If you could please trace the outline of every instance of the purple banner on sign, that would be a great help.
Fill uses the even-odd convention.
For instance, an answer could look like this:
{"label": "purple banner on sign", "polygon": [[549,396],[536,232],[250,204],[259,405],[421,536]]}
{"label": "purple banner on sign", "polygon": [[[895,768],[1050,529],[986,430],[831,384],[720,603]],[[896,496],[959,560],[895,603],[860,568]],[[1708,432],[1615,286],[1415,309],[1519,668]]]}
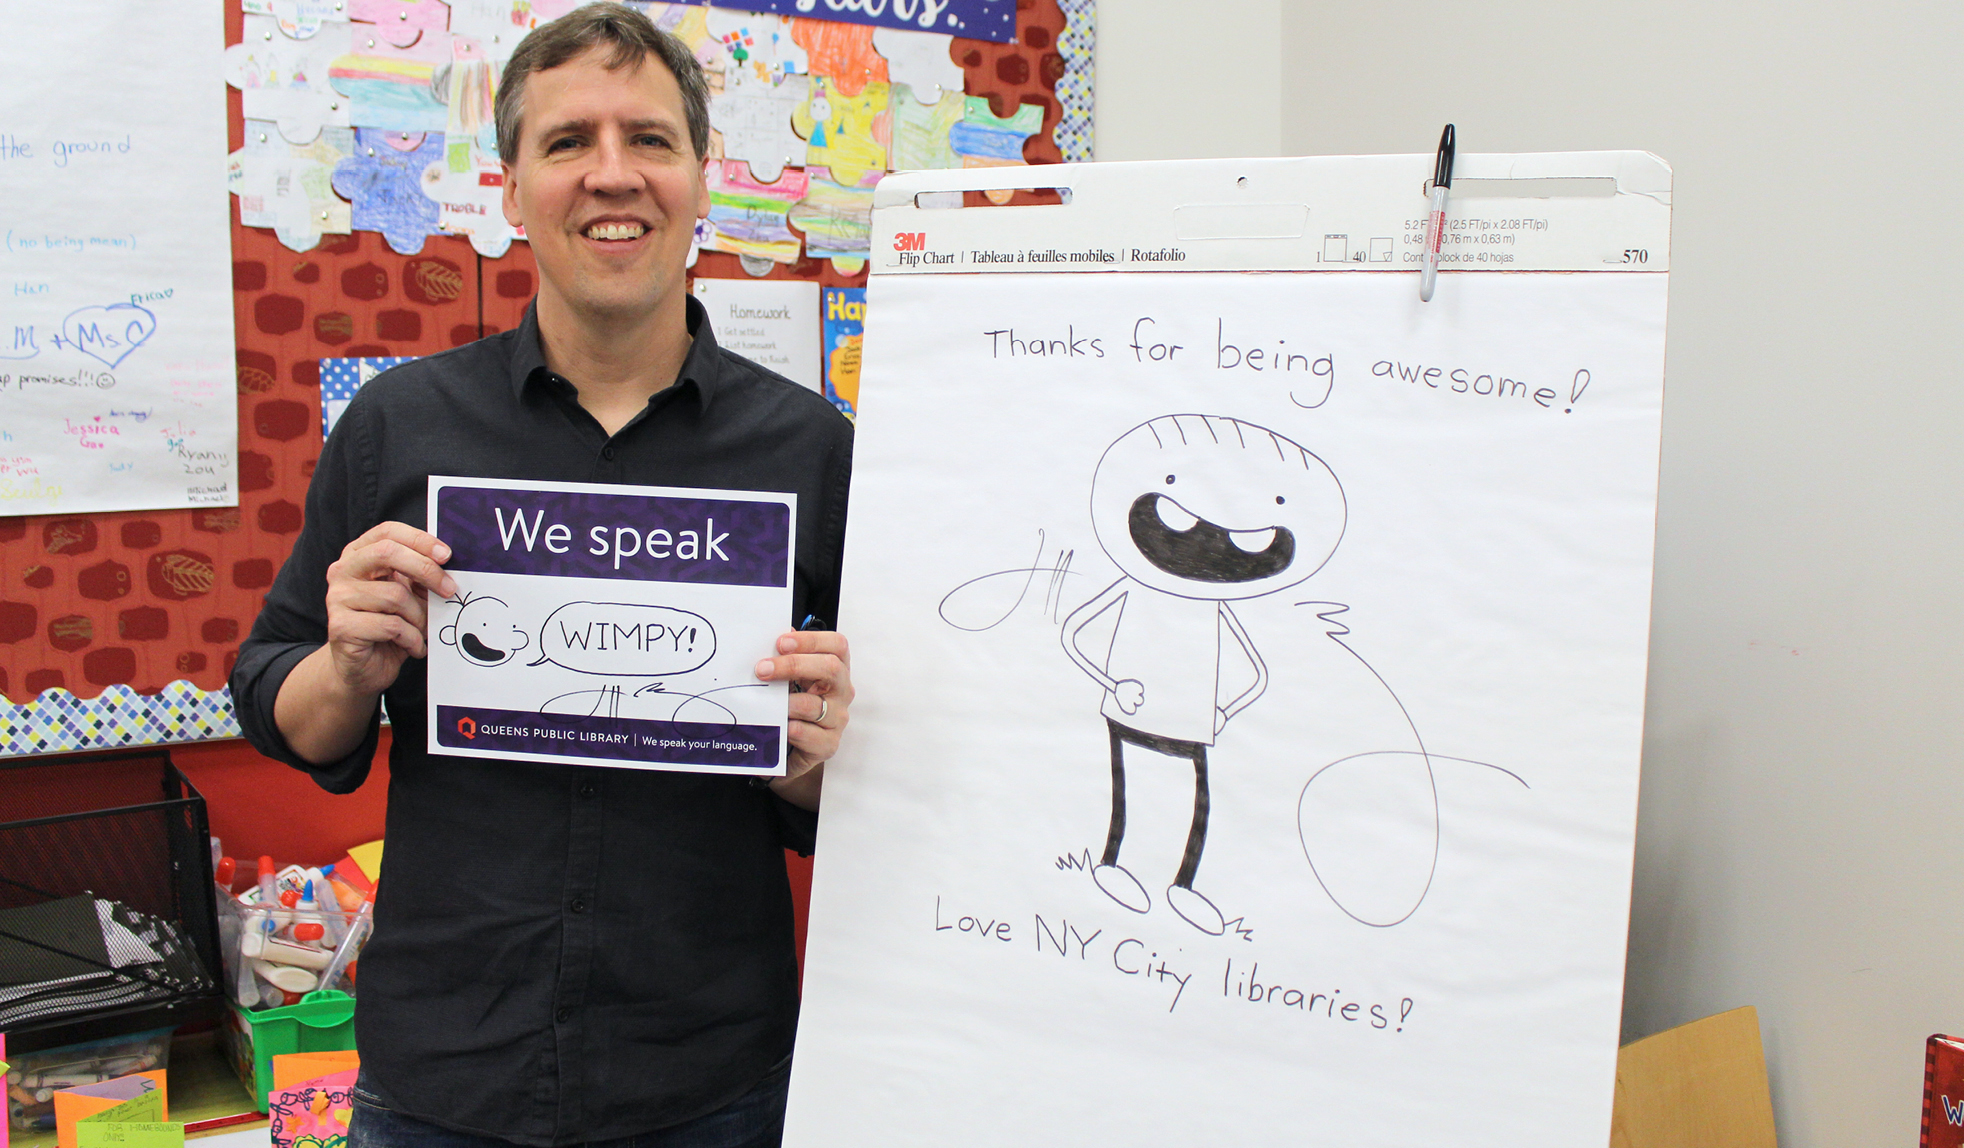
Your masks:
{"label": "purple banner on sign", "polygon": [[791,514],[783,504],[704,498],[443,486],[438,499],[435,533],[454,550],[446,569],[460,571],[768,587],[787,586],[791,546]]}
{"label": "purple banner on sign", "polygon": [[437,742],[443,747],[497,753],[545,754],[654,765],[701,765],[773,771],[779,763],[779,730],[773,726],[668,721],[561,714],[530,713],[489,708],[437,706]]}
{"label": "purple banner on sign", "polygon": [[929,32],[1007,43],[1016,41],[1015,15],[1017,0],[717,0],[718,7],[777,14],[786,17],[802,17]]}

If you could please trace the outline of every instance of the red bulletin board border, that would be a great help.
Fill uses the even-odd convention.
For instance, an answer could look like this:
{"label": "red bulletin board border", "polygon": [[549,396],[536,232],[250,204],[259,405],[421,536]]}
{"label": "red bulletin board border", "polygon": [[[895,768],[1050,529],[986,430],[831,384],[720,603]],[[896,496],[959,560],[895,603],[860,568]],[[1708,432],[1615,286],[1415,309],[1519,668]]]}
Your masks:
{"label": "red bulletin board border", "polygon": [[[0,517],[0,702],[0,756],[32,751],[20,739],[53,700],[78,713],[112,685],[127,686],[162,710],[170,700],[156,696],[177,682],[173,697],[221,692],[243,637],[302,523],[305,490],[320,450],[319,358],[430,354],[516,325],[536,288],[535,266],[523,242],[501,259],[482,259],[460,237],[431,237],[418,255],[399,256],[374,232],[328,237],[307,253],[288,250],[269,231],[240,225],[233,207],[232,241],[239,405],[240,503],[237,507],[73,515]],[[1018,0],[1018,42],[1006,44],[956,38],[950,56],[964,68],[967,93],[988,97],[993,114],[1007,117],[1025,102],[1043,107],[1043,128],[1024,148],[1029,163],[1060,162],[1055,132],[1063,112],[1056,90],[1067,69],[1059,44],[1066,22],[1057,0]],[[866,274],[842,275],[825,259],[774,266],[766,278],[807,280],[834,287],[864,285]],[[79,743],[48,747],[54,750],[232,735],[237,726],[200,728],[193,721],[175,735],[106,741],[77,726]],[[703,252],[693,274],[715,278],[746,278],[736,256]],[[227,89],[230,147],[244,139],[239,92]],[[243,22],[236,5],[228,5],[227,42],[239,40]]]}

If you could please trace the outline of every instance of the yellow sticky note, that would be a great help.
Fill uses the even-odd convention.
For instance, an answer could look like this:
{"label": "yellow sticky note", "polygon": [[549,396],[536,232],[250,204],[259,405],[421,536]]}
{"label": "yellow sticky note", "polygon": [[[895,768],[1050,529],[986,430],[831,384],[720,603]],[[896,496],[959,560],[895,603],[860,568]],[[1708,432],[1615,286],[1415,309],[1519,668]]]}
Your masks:
{"label": "yellow sticky note", "polygon": [[78,1148],[180,1148],[184,1143],[184,1124],[175,1122],[151,1121],[129,1121],[111,1122],[89,1117],[76,1125]]}

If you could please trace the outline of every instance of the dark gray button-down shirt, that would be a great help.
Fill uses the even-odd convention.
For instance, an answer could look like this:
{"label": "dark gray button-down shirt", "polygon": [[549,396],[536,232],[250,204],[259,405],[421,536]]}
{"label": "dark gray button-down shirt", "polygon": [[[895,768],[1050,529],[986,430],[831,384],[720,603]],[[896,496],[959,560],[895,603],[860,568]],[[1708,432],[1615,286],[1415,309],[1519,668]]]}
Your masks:
{"label": "dark gray button-down shirt", "polygon": [[[798,1002],[791,908],[781,849],[809,852],[816,819],[739,777],[495,761],[426,752],[424,663],[411,659],[384,698],[393,726],[385,879],[377,902],[375,937],[359,961],[357,1031],[368,1086],[401,1112],[460,1130],[542,1147],[636,1135],[712,1111],[743,1093],[790,1050]],[[820,396],[718,347],[699,304],[688,300],[694,344],[677,379],[612,437],[578,403],[574,386],[545,368],[534,313],[515,330],[392,369],[365,385],[336,426],[311,481],[303,530],[239,656],[230,684],[246,735],[264,753],[310,771],[329,792],[349,792],[365,779],[377,735],[340,763],[312,767],[295,756],[274,726],[274,701],[287,672],[325,639],[324,573],[348,542],[387,519],[424,527],[428,475],[783,491],[799,496],[791,627],[809,614],[834,618],[851,458],[851,425]]]}

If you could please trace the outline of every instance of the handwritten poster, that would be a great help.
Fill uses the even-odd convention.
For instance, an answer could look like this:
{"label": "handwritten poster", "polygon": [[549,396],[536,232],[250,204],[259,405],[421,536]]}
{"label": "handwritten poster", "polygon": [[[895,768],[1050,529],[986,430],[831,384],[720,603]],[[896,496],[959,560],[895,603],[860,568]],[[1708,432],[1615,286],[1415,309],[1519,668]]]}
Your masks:
{"label": "handwritten poster", "polygon": [[178,7],[127,0],[91,0],[81,5],[15,6],[0,45],[0,264],[0,515],[236,505],[237,416],[226,164],[225,93],[211,82],[223,64],[223,14],[217,6]]}
{"label": "handwritten poster", "polygon": [[429,500],[434,531],[454,552],[446,567],[459,585],[456,598],[431,600],[428,741],[434,752],[546,762],[773,776],[785,772],[786,685],[756,680],[756,661],[771,654],[789,616],[795,495],[610,485],[499,482],[431,476]]}
{"label": "handwritten poster", "polygon": [[[958,178],[898,175],[908,207],[877,209],[840,629],[852,639],[857,699],[847,745],[828,767],[786,1145],[813,1148],[879,1143],[1344,1146],[1603,1144],[1609,1135],[1643,711],[1667,275],[1449,271],[1424,305],[1415,274],[1310,271],[1320,233],[1348,227],[1335,194],[1359,160],[1051,168],[1074,202],[1053,212],[915,211],[910,197]],[[1662,264],[1666,198],[1634,229],[1548,223],[1575,259],[1600,260],[1611,237]],[[1430,157],[1404,157],[1358,201],[1398,223]],[[1283,233],[1236,256],[1195,235]],[[1492,202],[1491,218],[1557,219],[1548,206]],[[1101,253],[1128,270],[1031,271],[1031,261],[1090,267]],[[1529,244],[1466,244],[1524,261],[1546,264]]]}
{"label": "handwritten poster", "polygon": [[699,277],[694,282],[694,293],[704,306],[720,347],[735,352],[779,374],[815,390],[822,389],[822,374],[819,341],[819,284],[807,280],[736,280]]}

